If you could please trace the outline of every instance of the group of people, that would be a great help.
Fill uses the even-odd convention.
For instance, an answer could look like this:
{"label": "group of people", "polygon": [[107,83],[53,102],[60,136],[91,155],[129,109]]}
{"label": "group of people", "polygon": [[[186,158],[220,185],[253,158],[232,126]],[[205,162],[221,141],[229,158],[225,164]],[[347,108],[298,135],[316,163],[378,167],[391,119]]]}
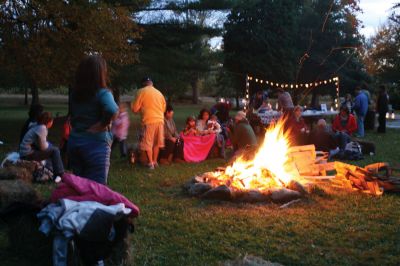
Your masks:
{"label": "group of people", "polygon": [[[129,125],[128,107],[126,103],[117,104],[107,84],[107,65],[102,57],[95,55],[84,58],[78,67],[75,82],[70,99],[70,111],[64,127],[62,152],[55,146],[47,141],[48,129],[52,127],[53,119],[49,112],[44,112],[41,105],[32,105],[29,117],[22,130],[20,141],[20,155],[22,159],[40,161],[46,160],[53,171],[55,180],[59,180],[64,173],[63,154],[68,158],[68,166],[75,174],[103,184],[107,182],[112,147],[119,145],[122,157],[127,155],[127,140]],[[212,151],[217,151],[218,157],[225,158],[225,147],[231,145],[235,151],[251,146],[257,146],[258,140],[245,112],[239,111],[235,116],[233,121],[229,119],[229,110],[223,106],[214,106],[212,110],[202,109],[197,118],[188,116],[184,130],[178,132],[174,119],[174,108],[167,104],[163,94],[155,88],[150,78],[146,78],[141,81],[143,86],[129,106],[133,113],[140,113],[142,125],[138,147],[146,156],[146,164],[149,169],[154,169],[159,164],[168,164],[174,161],[199,161],[207,158]],[[302,108],[294,105],[289,93],[283,90],[278,90],[278,106],[287,118],[286,129],[290,130],[293,137],[293,144],[303,145],[312,142],[319,148],[326,150],[337,145],[342,147],[357,130],[359,136],[364,136],[363,123],[368,107],[368,96],[359,90],[354,102],[350,106],[347,102],[342,105],[340,112],[334,120],[331,130],[327,130],[326,121],[320,120],[315,130],[311,131],[302,116]],[[385,89],[382,88],[378,100],[379,120],[380,126],[378,131],[384,131],[388,99]],[[258,92],[251,104],[259,108],[266,104],[267,95]],[[224,121],[214,113],[224,116]],[[357,119],[351,113],[355,112]]]}
{"label": "group of people", "polygon": [[[53,119],[51,113],[44,111],[42,105],[32,105],[29,114],[29,118],[24,125],[21,134],[19,149],[21,159],[39,161],[46,161],[46,167],[52,168],[54,175],[54,180],[59,181],[64,173],[64,165],[68,166],[76,175],[90,179],[102,184],[106,184],[110,165],[110,157],[113,146],[120,146],[121,156],[127,156],[127,140],[129,125],[129,116],[126,103],[117,104],[114,99],[112,91],[107,87],[107,66],[105,61],[101,56],[93,55],[82,60],[76,72],[75,83],[70,98],[69,114],[64,124],[61,149],[48,141],[48,130],[53,126]],[[146,78],[142,81],[143,87],[138,92],[130,107],[133,112],[141,114],[142,128],[140,132],[138,149],[146,153],[148,168],[153,169],[158,166],[158,162],[167,164],[176,161],[184,160],[184,141],[186,137],[194,137],[205,138],[209,135],[212,140],[210,147],[216,150],[221,158],[225,158],[225,151],[226,141],[230,140],[235,149],[239,149],[249,145],[256,145],[256,138],[242,111],[235,116],[236,125],[221,125],[216,115],[205,109],[201,110],[197,119],[188,116],[183,132],[178,132],[173,118],[174,114],[173,106],[167,104],[163,94],[155,88],[150,78]]]}

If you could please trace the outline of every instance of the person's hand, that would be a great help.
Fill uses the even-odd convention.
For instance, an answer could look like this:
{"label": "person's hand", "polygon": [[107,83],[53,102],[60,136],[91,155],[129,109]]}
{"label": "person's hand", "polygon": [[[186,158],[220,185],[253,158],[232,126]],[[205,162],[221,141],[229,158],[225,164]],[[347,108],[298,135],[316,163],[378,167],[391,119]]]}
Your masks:
{"label": "person's hand", "polygon": [[169,139],[174,143],[176,143],[177,139],[178,138],[173,137]]}
{"label": "person's hand", "polygon": [[99,122],[95,124],[90,127],[87,131],[87,132],[95,134],[96,133],[98,133],[103,132],[108,130],[108,125],[104,125],[100,122]]}
{"label": "person's hand", "polygon": [[306,129],[304,128],[302,128],[301,131],[303,133],[305,133]]}

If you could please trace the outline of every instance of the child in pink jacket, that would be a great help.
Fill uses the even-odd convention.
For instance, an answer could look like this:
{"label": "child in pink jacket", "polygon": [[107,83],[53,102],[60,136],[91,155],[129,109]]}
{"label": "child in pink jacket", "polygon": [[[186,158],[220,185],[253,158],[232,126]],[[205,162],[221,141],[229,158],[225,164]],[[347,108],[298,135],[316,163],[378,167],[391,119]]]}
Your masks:
{"label": "child in pink jacket", "polygon": [[119,144],[121,157],[126,157],[127,155],[127,144],[126,142],[128,134],[130,122],[128,113],[126,103],[121,103],[119,107],[119,112],[117,118],[113,121],[111,130],[113,135],[113,143],[112,148],[116,147],[114,146],[118,144]]}

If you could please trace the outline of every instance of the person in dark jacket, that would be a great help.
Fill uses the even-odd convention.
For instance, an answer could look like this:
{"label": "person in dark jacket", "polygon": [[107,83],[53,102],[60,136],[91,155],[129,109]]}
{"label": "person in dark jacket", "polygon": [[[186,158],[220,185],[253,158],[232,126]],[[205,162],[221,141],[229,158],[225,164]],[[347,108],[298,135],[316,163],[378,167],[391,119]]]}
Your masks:
{"label": "person in dark jacket", "polygon": [[236,114],[235,119],[235,124],[232,128],[228,129],[229,135],[233,146],[235,151],[237,151],[245,148],[248,146],[256,146],[257,144],[257,139],[255,134],[247,119],[246,118],[246,114],[242,111],[240,111]]}
{"label": "person in dark jacket", "polygon": [[355,101],[352,109],[353,109],[357,117],[357,129],[358,127],[357,137],[364,137],[365,133],[364,132],[364,122],[366,115],[368,111],[368,96],[362,91],[360,87],[357,87],[355,91],[356,95]]}
{"label": "person in dark jacket", "polygon": [[389,101],[389,97],[387,93],[386,88],[385,86],[381,85],[379,90],[379,94],[377,99],[376,110],[379,114],[378,121],[379,122],[378,133],[385,133],[386,131],[386,114],[389,110],[388,105]]}

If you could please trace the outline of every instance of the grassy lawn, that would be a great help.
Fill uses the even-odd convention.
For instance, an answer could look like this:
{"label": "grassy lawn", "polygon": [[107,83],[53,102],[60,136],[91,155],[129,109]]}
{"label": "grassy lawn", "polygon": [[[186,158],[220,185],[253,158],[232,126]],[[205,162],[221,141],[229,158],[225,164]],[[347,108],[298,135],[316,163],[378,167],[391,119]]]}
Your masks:
{"label": "grassy lawn", "polygon": [[[287,209],[280,209],[278,205],[233,204],[224,202],[203,202],[197,199],[187,197],[182,193],[181,186],[193,175],[207,171],[224,164],[224,160],[213,160],[198,164],[179,164],[167,167],[161,167],[152,172],[141,167],[129,165],[125,160],[120,160],[116,149],[112,158],[109,180],[111,188],[124,194],[141,208],[141,215],[136,221],[136,231],[133,238],[135,251],[134,260],[135,265],[213,265],[248,254],[256,255],[268,260],[286,265],[398,265],[400,261],[400,195],[388,194],[378,198],[356,193],[336,193],[332,195],[321,196],[313,195],[306,201]],[[1,158],[8,151],[15,150],[20,128],[24,121],[27,110],[22,107],[1,105],[0,110],[0,137],[6,144],[0,147]],[[400,159],[400,131],[390,130],[385,136],[369,132],[367,138],[377,144],[377,155],[356,163],[362,165],[379,161],[386,161],[392,164],[398,163]],[[4,226],[0,230],[0,257],[1,265],[20,265],[31,264],[6,249],[7,243]],[[182,129],[186,116],[197,113],[201,106],[178,106],[175,111],[177,126]],[[139,118],[135,117],[131,126],[130,142],[134,142],[139,124]],[[56,124],[50,135],[50,139],[55,143],[59,142],[59,128]],[[47,109],[55,113],[66,114],[66,107],[53,105]]]}

